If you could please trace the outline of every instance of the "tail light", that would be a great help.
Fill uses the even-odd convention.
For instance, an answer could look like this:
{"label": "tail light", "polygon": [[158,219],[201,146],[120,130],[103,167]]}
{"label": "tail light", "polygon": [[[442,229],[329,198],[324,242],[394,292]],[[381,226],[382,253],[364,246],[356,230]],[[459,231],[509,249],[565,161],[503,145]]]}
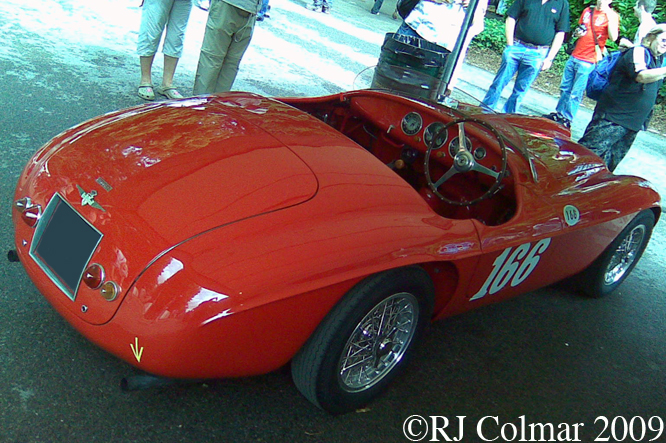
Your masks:
{"label": "tail light", "polygon": [[17,211],[20,213],[23,220],[27,225],[31,227],[35,227],[42,215],[42,209],[41,205],[35,204],[32,201],[29,197],[25,197],[16,201],[14,205]]}
{"label": "tail light", "polygon": [[100,292],[103,298],[108,301],[113,301],[118,296],[119,288],[117,284],[111,281],[107,281],[100,287]]}
{"label": "tail light", "polygon": [[105,274],[104,270],[102,266],[98,264],[92,264],[85,270],[83,274],[82,281],[89,287],[94,290],[99,289],[102,285],[105,279]]}

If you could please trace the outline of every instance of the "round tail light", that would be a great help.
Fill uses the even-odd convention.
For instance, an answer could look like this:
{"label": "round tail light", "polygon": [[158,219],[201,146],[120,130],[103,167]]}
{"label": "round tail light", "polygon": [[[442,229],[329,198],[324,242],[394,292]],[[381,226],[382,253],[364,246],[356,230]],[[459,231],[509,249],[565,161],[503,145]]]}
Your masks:
{"label": "round tail light", "polygon": [[41,206],[37,205],[25,209],[21,214],[23,220],[27,225],[31,227],[35,227],[41,217],[42,213]]}
{"label": "round tail light", "polygon": [[100,292],[103,298],[108,301],[112,301],[118,296],[119,288],[117,284],[111,281],[108,281],[103,284],[100,289]]}
{"label": "round tail light", "polygon": [[94,290],[99,289],[102,285],[104,281],[105,277],[105,273],[103,267],[98,264],[92,264],[85,270],[83,274],[82,281],[90,288]]}

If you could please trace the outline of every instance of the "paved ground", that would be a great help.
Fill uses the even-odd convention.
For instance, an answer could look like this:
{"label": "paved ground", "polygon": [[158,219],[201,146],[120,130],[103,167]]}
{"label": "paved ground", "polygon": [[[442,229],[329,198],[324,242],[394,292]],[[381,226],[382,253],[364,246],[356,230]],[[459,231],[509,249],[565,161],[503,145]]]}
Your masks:
{"label": "paved ground", "polygon": [[[402,427],[410,415],[464,417],[464,442],[475,442],[476,423],[484,416],[498,416],[501,423],[518,423],[524,414],[530,422],[560,424],[562,429],[582,422],[581,441],[590,442],[603,430],[603,417],[666,418],[666,334],[666,300],[663,294],[663,270],[666,230],[661,222],[639,267],[616,295],[603,300],[582,300],[562,287],[547,288],[514,300],[450,319],[431,328],[411,369],[369,410],[333,418],[313,408],[294,389],[287,369],[257,378],[178,386],[130,394],[118,390],[119,378],[132,373],[132,368],[96,348],[71,329],[38,294],[19,266],[0,262],[0,443],[65,442],[406,442]],[[66,128],[97,115],[142,102],[134,93],[139,74],[134,50],[140,0],[3,0],[0,4],[0,91],[0,204],[0,243],[9,248],[12,242],[9,217],[14,185],[23,165],[40,145]],[[258,26],[251,46],[243,62],[236,88],[271,95],[318,95],[367,86],[369,68],[375,64],[384,33],[397,29],[398,22],[391,19],[392,3],[388,0],[379,16],[369,15],[370,0],[337,0],[331,16],[305,10],[305,0],[272,0],[271,18]],[[664,193],[664,138],[642,133],[620,171],[649,177]],[[188,32],[185,51],[175,82],[185,91],[191,86],[206,15],[195,9]],[[492,74],[467,67],[462,87],[478,97],[491,81]],[[537,115],[554,108],[554,98],[531,92],[525,109]],[[574,127],[574,139],[590,115],[584,111]]]}

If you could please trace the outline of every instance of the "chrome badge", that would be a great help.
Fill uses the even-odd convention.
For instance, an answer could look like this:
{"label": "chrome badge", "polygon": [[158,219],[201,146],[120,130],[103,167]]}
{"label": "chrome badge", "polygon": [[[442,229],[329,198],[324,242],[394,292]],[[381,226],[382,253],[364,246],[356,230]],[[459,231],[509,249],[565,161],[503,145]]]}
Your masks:
{"label": "chrome badge", "polygon": [[92,207],[106,212],[104,208],[98,203],[94,200],[98,193],[94,189],[90,193],[86,193],[78,184],[77,186],[78,190],[81,197],[82,198],[81,203],[82,206],[90,205]]}

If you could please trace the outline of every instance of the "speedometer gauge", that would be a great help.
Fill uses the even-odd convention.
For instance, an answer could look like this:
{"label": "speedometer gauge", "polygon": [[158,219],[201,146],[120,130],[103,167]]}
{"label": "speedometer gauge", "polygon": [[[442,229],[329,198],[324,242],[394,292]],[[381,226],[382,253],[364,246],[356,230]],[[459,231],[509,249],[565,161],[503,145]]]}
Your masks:
{"label": "speedometer gauge", "polygon": [[442,129],[446,126],[440,122],[434,122],[427,126],[424,132],[424,141],[427,147],[431,148],[436,150],[440,148],[444,145],[448,138],[448,131]]}
{"label": "speedometer gauge", "polygon": [[409,112],[402,120],[401,125],[403,132],[407,135],[411,136],[417,134],[421,130],[423,123],[422,117],[418,113],[414,112]]}
{"label": "speedometer gauge", "polygon": [[[451,157],[455,157],[458,152],[459,152],[460,146],[460,137],[456,137],[450,142],[449,147],[449,152],[451,156]],[[471,140],[467,137],[465,136],[464,148],[471,153],[472,149],[472,145]]]}

